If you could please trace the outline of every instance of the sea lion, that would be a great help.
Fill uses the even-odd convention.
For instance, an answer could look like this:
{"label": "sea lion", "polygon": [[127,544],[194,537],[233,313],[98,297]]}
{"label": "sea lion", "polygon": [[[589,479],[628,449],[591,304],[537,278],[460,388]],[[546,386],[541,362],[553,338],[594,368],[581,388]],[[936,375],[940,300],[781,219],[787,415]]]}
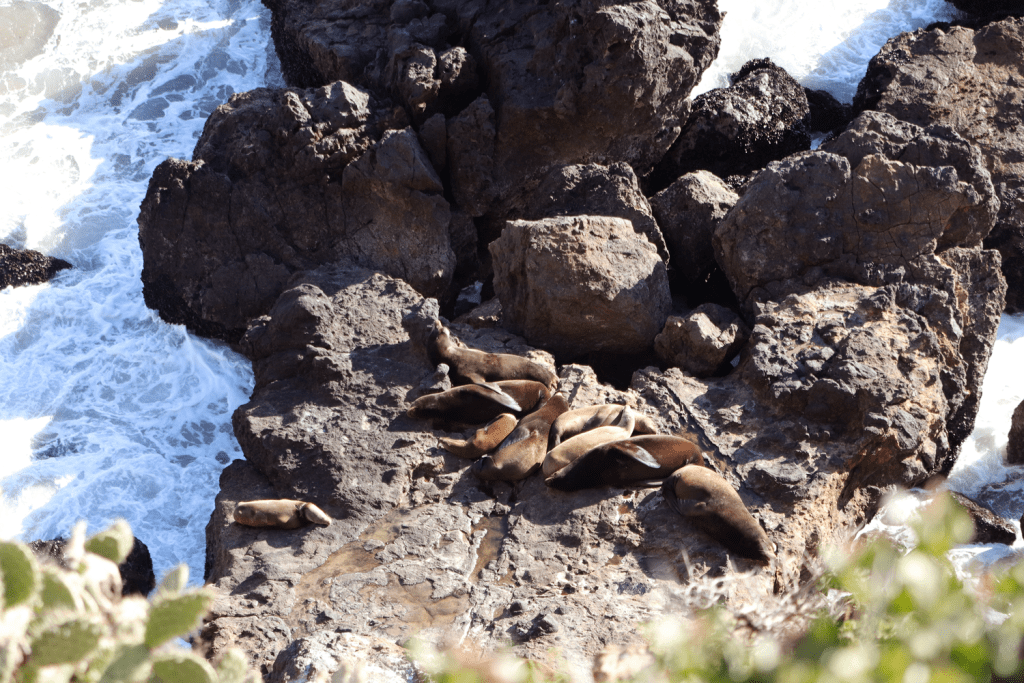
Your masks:
{"label": "sea lion", "polygon": [[662,493],[672,508],[729,549],[740,555],[754,560],[769,561],[775,557],[774,547],[761,527],[744,505],[739,495],[723,477],[711,469],[688,464],[664,479]]}
{"label": "sea lion", "polygon": [[286,499],[273,499],[242,502],[236,504],[233,514],[235,522],[248,526],[287,529],[296,529],[308,522],[326,526],[331,524],[331,518],[314,504],[302,501]]}
{"label": "sea lion", "polygon": [[645,435],[603,444],[593,448],[558,471],[544,482],[557,490],[571,491],[608,485],[628,486],[662,479],[686,465],[702,465],[703,457],[699,447],[687,439],[669,435]]}
{"label": "sea lion", "polygon": [[561,392],[556,392],[541,408],[523,418],[513,432],[502,441],[493,455],[485,455],[471,467],[473,474],[483,480],[519,481],[527,477],[540,467],[547,451],[548,433],[553,421],[568,410],[568,401]]}
{"label": "sea lion", "polygon": [[549,451],[543,461],[542,469],[545,479],[553,474],[590,450],[602,444],[612,441],[617,441],[629,438],[635,425],[635,413],[628,407],[624,407],[620,413],[619,418],[615,424],[599,427],[574,436],[564,441]]}
{"label": "sea lion", "polygon": [[482,455],[493,450],[510,434],[516,429],[518,419],[511,413],[503,413],[476,431],[471,439],[463,440],[444,437],[439,439],[440,445],[449,452],[459,457],[469,459],[477,459]]}
{"label": "sea lion", "polygon": [[[566,440],[584,432],[600,427],[615,424],[620,418],[622,410],[627,406],[616,404],[601,404],[572,410],[560,415],[552,425],[549,438],[549,450]],[[635,419],[633,433],[640,434],[657,434],[657,427],[649,416],[634,413]]]}
{"label": "sea lion", "polygon": [[552,389],[559,378],[552,370],[539,363],[523,357],[510,354],[492,353],[470,348],[451,334],[450,330],[438,320],[434,324],[427,341],[427,350],[428,356],[433,364],[445,363],[449,365],[452,381],[457,385],[515,379],[537,381]]}
{"label": "sea lion", "polygon": [[550,391],[544,384],[530,380],[508,380],[492,383],[482,383],[458,386],[443,392],[423,396],[415,400],[407,412],[408,416],[417,419],[434,419],[463,424],[476,424],[485,423],[506,412],[521,414],[528,411],[550,396]]}

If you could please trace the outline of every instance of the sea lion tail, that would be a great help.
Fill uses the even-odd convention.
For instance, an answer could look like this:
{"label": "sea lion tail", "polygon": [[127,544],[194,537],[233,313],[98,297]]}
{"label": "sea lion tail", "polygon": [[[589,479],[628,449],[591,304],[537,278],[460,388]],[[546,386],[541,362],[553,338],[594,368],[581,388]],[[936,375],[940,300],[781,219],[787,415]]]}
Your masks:
{"label": "sea lion tail", "polygon": [[482,382],[475,385],[482,387],[494,394],[491,399],[515,412],[521,412],[522,409],[518,402],[498,385],[490,382]]}

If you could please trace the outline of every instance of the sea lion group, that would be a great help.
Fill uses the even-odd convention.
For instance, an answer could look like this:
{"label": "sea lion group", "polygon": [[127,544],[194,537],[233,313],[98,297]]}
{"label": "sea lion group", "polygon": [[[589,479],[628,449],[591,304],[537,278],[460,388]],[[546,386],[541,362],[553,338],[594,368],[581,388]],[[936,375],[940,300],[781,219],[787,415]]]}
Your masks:
{"label": "sea lion group", "polygon": [[671,507],[738,555],[761,561],[770,561],[775,555],[772,543],[725,478],[703,465],[703,454],[695,443],[674,435],[658,434],[654,420],[624,405],[596,405],[570,410],[567,398],[556,389],[557,377],[552,370],[528,358],[473,349],[460,342],[441,321],[435,321],[427,339],[427,354],[434,365],[447,364],[454,388],[417,398],[407,412],[411,418],[430,419],[445,426],[485,424],[467,439],[440,438],[440,445],[455,456],[476,460],[469,470],[482,480],[520,481],[541,469],[546,485],[564,492],[603,486],[662,485],[662,491]]}

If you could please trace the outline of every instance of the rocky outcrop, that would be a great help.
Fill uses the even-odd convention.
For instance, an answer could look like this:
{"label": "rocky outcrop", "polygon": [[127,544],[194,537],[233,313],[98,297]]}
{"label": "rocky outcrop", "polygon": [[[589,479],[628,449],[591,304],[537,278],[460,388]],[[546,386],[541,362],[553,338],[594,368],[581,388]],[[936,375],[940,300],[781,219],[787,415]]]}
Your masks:
{"label": "rocky outcrop", "polygon": [[626,220],[591,216],[576,216],[535,221],[509,221],[501,237],[489,245],[494,265],[494,287],[510,330],[520,333],[530,342],[568,360],[589,353],[621,354],[640,353],[650,348],[656,334],[660,332],[672,306],[665,266],[650,243]]}
{"label": "rocky outcrop", "polygon": [[844,133],[813,152],[807,152],[770,164],[752,183],[715,232],[714,243],[717,259],[739,299],[750,306],[754,298],[766,296],[777,299],[784,295],[777,283],[790,279],[834,275],[862,282],[871,281],[874,269],[905,269],[917,259],[955,245],[977,247],[991,228],[998,205],[989,175],[976,148],[948,129],[937,127],[922,129],[874,112],[865,112]]}
{"label": "rocky outcrop", "polygon": [[1011,522],[986,507],[963,495],[956,492],[951,492],[952,497],[968,512],[974,525],[974,532],[968,542],[981,544],[998,543],[1012,545],[1016,537],[1016,533]]}
{"label": "rocky outcrop", "polygon": [[44,3],[16,0],[6,6],[0,8],[0,72],[13,69],[25,61],[41,53],[45,45],[52,35],[60,18],[61,14]]}
{"label": "rocky outcrop", "polygon": [[707,170],[721,177],[737,174],[745,174],[764,167],[767,163],[810,148],[810,111],[803,87],[781,68],[766,58],[749,61],[737,72],[730,75],[731,84],[728,88],[716,89],[697,97],[679,136],[661,163],[660,173],[672,177],[698,170]]}
{"label": "rocky outcrop", "polygon": [[1024,13],[1024,10],[1016,0],[949,0],[951,4],[961,11],[980,16],[988,16],[999,13],[1011,12],[1017,14]]}
{"label": "rocky outcrop", "polygon": [[746,343],[750,335],[750,330],[740,317],[728,309],[708,302],[696,308],[685,316],[669,316],[662,332],[655,337],[655,351],[660,361],[669,366],[681,368],[686,372],[697,377],[708,377],[723,369]]}
{"label": "rocky outcrop", "polygon": [[1006,449],[1006,463],[1013,465],[1017,465],[1024,464],[1024,400],[1015,409],[1012,416],[1008,437],[1008,441]]}
{"label": "rocky outcrop", "polygon": [[60,271],[73,267],[70,263],[59,258],[47,256],[37,251],[31,250],[20,250],[0,243],[0,289],[9,287],[43,283],[49,281]]}
{"label": "rocky outcrop", "polygon": [[452,215],[441,182],[415,134],[403,125],[404,115],[376,102],[369,94],[342,82],[321,88],[274,91],[263,89],[237,95],[210,116],[191,162],[169,158],[155,169],[138,221],[144,264],[142,277],[146,302],[170,322],[181,323],[202,334],[237,342],[250,318],[266,313],[292,275],[343,259],[380,269],[403,279],[428,296],[445,292],[456,265],[450,237]]}
{"label": "rocky outcrop", "polygon": [[[137,538],[134,538],[132,547],[124,562],[117,566],[122,582],[122,596],[137,595],[146,596],[157,586],[151,556],[147,545]],[[64,554],[68,539],[61,537],[53,539],[32,541],[28,544],[38,558],[45,562],[50,562],[66,569],[67,565]]]}
{"label": "rocky outcrop", "polygon": [[[904,121],[923,126],[935,124],[947,127],[979,147],[989,170],[1001,204],[996,224],[984,245],[1000,251],[1008,284],[1007,309],[1010,313],[1024,311],[1024,155],[1024,129],[1020,125],[1024,112],[1020,91],[1024,80],[1024,19],[1017,18],[989,24],[977,30],[958,26],[905,33],[890,40],[872,60],[858,90],[854,104],[856,109],[874,109],[888,113]],[[970,3],[969,11],[994,8],[1000,3]]]}

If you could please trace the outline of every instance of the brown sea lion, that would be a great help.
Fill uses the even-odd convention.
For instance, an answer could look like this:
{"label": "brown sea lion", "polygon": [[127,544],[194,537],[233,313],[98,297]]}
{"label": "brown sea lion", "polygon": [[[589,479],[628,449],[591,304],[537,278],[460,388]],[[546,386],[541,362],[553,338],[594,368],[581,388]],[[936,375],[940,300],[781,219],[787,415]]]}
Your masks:
{"label": "brown sea lion", "polygon": [[510,354],[492,353],[470,348],[451,334],[450,330],[436,320],[427,341],[427,350],[428,356],[433,364],[445,363],[449,366],[451,379],[456,385],[516,379],[537,381],[553,389],[558,379],[554,371],[530,359]]}
{"label": "brown sea lion", "polygon": [[520,415],[531,410],[542,401],[550,396],[549,390],[544,384],[530,380],[508,380],[492,383],[482,383],[458,386],[443,392],[423,396],[415,400],[407,412],[408,416],[417,419],[433,419],[462,424],[479,424],[488,422],[502,413],[511,412]]}
{"label": "brown sea lion", "polygon": [[568,401],[562,393],[557,392],[539,409],[523,418],[513,432],[504,439],[492,455],[485,455],[472,466],[472,471],[479,479],[486,480],[518,481],[527,477],[540,467],[547,451],[548,433],[552,423],[557,417],[568,410]]}
{"label": "brown sea lion", "polygon": [[[549,437],[549,450],[566,440],[587,431],[600,427],[614,424],[620,419],[621,413],[625,406],[617,404],[599,404],[569,411],[559,416],[552,425]],[[657,434],[657,428],[654,422],[649,416],[635,413],[634,434]]]}
{"label": "brown sea lion", "polygon": [[248,526],[287,529],[295,529],[309,522],[326,526],[330,526],[332,519],[312,503],[287,499],[271,499],[242,502],[236,504],[233,514],[234,520],[238,523]]}
{"label": "brown sea lion", "polygon": [[595,428],[572,437],[564,441],[549,451],[543,461],[542,468],[544,477],[547,478],[590,450],[602,444],[612,441],[617,441],[629,438],[635,425],[635,413],[628,406],[621,410],[617,423]]}
{"label": "brown sea lion", "polygon": [[439,439],[440,445],[449,452],[459,457],[469,459],[477,459],[482,455],[493,450],[510,434],[516,429],[518,419],[511,413],[503,413],[478,430],[470,439],[464,440],[443,437]]}
{"label": "brown sea lion", "polygon": [[759,561],[769,561],[775,557],[775,550],[765,532],[744,505],[739,495],[723,477],[709,468],[687,465],[678,470],[664,480],[661,491],[672,508],[691,521],[699,528],[729,549],[742,556]]}
{"label": "brown sea lion", "polygon": [[687,439],[669,435],[645,435],[603,444],[593,448],[558,471],[544,482],[557,490],[571,491],[608,485],[629,486],[662,479],[686,465],[702,465],[703,457],[699,447]]}

